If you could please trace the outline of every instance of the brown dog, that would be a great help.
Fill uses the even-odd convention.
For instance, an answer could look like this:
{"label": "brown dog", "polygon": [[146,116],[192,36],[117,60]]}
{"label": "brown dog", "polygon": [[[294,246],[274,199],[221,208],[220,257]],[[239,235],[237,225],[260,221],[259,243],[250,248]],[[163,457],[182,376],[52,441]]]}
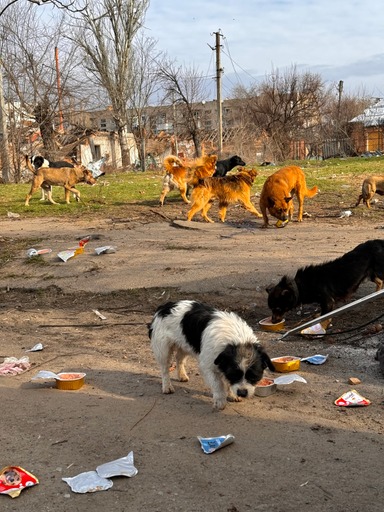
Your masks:
{"label": "brown dog", "polygon": [[264,221],[263,227],[268,227],[268,222],[267,209],[272,216],[283,222],[293,219],[293,193],[297,196],[299,206],[298,217],[298,221],[301,222],[303,218],[304,197],[312,197],[316,195],[318,191],[317,185],[310,189],[307,189],[305,175],[301,168],[294,166],[287,166],[274,173],[268,177],[263,186],[260,197],[260,207]]}
{"label": "brown dog", "polygon": [[163,187],[159,201],[160,205],[163,206],[166,195],[173,189],[178,189],[185,203],[189,204],[190,202],[187,197],[187,188],[193,186],[194,179],[212,175],[215,171],[217,159],[217,155],[205,156],[195,162],[184,164],[177,156],[171,155],[164,159],[164,165],[166,172],[163,181]]}
{"label": "brown dog", "polygon": [[90,171],[83,166],[75,166],[72,168],[67,167],[59,168],[42,167],[35,171],[29,161],[27,156],[27,165],[29,169],[34,175],[30,192],[26,195],[25,205],[28,206],[31,197],[38,189],[43,188],[47,191],[48,199],[52,204],[57,204],[52,198],[51,186],[63,186],[65,191],[65,200],[68,205],[70,201],[70,194],[71,192],[76,195],[77,199],[80,200],[80,192],[75,188],[75,184],[83,182],[92,185],[96,184],[96,180]]}
{"label": "brown dog", "polygon": [[221,221],[225,222],[227,208],[230,203],[240,202],[244,208],[259,218],[261,215],[251,202],[250,198],[252,186],[258,171],[254,169],[247,170],[241,167],[239,172],[233,175],[228,175],[224,177],[208,177],[200,180],[194,186],[192,193],[192,206],[188,213],[188,221],[192,220],[196,213],[202,210],[202,217],[208,222],[215,222],[207,216],[215,198],[219,199],[219,216]]}
{"label": "brown dog", "polygon": [[375,193],[379,195],[384,195],[384,176],[372,176],[367,178],[363,181],[362,188],[362,193],[360,194],[355,206],[356,208],[360,203],[362,199],[364,203],[369,208],[371,208],[371,201]]}

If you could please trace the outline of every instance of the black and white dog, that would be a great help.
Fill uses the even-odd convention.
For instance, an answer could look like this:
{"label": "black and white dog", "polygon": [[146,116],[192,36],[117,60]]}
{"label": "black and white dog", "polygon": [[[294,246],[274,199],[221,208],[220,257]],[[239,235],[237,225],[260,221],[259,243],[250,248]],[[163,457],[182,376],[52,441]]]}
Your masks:
{"label": "black and white dog", "polygon": [[189,300],[181,300],[176,302],[169,302],[158,307],[149,326],[149,335],[153,352],[161,370],[162,380],[162,392],[166,394],[173,393],[174,389],[171,383],[169,369],[173,353],[175,350],[178,379],[183,383],[189,380],[185,367],[185,361],[188,355],[197,357],[202,376],[213,392],[213,409],[221,410],[225,408],[227,397],[232,401],[240,401],[244,398],[253,396],[257,382],[262,379],[264,368],[274,369],[273,364],[248,324],[235,313],[222,311],[197,301]]}
{"label": "black and white dog", "polygon": [[362,282],[368,279],[376,284],[376,291],[382,289],[384,278],[384,240],[377,239],[361,243],[352,250],[334,260],[315,265],[311,265],[298,269],[294,277],[284,276],[276,286],[267,287],[268,299],[268,305],[272,312],[272,323],[280,322],[285,313],[302,304],[318,303],[321,308],[321,316],[333,310],[336,301],[343,300],[347,298],[356,291]]}
{"label": "black and white dog", "polygon": [[214,175],[213,173],[213,177],[223,177],[236,166],[245,166],[246,164],[242,159],[242,158],[237,155],[235,155],[223,160],[216,161],[216,169]]}
{"label": "black and white dog", "polygon": [[[68,167],[73,168],[74,164],[71,163],[64,160],[58,161],[50,161],[39,155],[35,155],[30,157],[30,161],[36,171],[41,168],[59,168]],[[45,200],[46,193],[52,194],[52,186],[43,183],[41,190],[42,190],[41,201]],[[78,200],[77,195],[75,200]]]}

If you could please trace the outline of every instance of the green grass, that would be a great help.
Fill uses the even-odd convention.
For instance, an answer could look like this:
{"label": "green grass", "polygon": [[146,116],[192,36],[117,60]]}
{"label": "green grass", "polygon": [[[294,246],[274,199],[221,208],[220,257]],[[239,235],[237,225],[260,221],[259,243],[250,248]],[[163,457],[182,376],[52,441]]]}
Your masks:
{"label": "green grass", "polygon": [[[26,217],[75,217],[85,214],[119,215],[123,206],[132,203],[153,206],[157,206],[162,186],[162,173],[148,172],[130,172],[115,174],[109,174],[99,179],[95,186],[81,185],[77,186],[81,192],[82,202],[78,203],[71,197],[71,204],[64,204],[64,190],[60,187],[54,187],[53,199],[61,204],[55,205],[40,201],[40,190],[31,199],[29,207],[24,206],[25,197],[30,188],[30,184],[0,184],[0,217],[6,217],[9,212],[22,215]],[[333,159],[322,161],[286,161],[284,165],[298,165],[305,169],[308,186],[318,185],[322,192],[328,192],[335,191],[346,185],[354,185],[356,194],[360,188],[362,180],[367,176],[377,174],[384,174],[384,157]],[[282,166],[257,167],[258,173],[254,186],[255,192],[260,190],[266,178]],[[170,193],[167,199],[181,199],[176,191]]]}

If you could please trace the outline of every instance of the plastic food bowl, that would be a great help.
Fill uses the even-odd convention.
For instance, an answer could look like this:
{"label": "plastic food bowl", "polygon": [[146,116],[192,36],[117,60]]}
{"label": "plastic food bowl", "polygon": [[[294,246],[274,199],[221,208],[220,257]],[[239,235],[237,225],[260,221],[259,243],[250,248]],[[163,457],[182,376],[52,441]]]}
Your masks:
{"label": "plastic food bowl", "polygon": [[86,373],[62,372],[62,373],[57,374],[56,383],[56,388],[63,390],[78,390],[84,385]]}
{"label": "plastic food bowl", "polygon": [[284,319],[277,323],[272,323],[271,318],[270,316],[259,321],[259,324],[262,330],[267,331],[280,331],[284,329],[285,323],[285,319]]}
{"label": "plastic food bowl", "polygon": [[255,389],[255,393],[257,396],[264,397],[269,396],[275,392],[276,392],[277,386],[274,382],[274,380],[272,379],[266,378],[262,378],[256,385]]}
{"label": "plastic food bowl", "polygon": [[271,359],[276,371],[284,373],[285,372],[297,371],[300,367],[300,360],[301,358],[293,356],[284,356],[280,357]]}

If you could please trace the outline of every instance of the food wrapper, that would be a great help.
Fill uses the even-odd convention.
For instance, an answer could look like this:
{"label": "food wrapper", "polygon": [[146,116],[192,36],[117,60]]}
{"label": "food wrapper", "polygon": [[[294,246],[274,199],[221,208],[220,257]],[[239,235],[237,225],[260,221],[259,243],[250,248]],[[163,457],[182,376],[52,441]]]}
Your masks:
{"label": "food wrapper", "polygon": [[99,476],[104,478],[108,478],[116,476],[121,476],[132,477],[137,475],[138,471],[134,464],[134,458],[132,450],[127,456],[121,458],[101,465],[96,468],[96,470]]}
{"label": "food wrapper", "polygon": [[71,488],[72,492],[81,493],[93,492],[107,490],[113,486],[113,482],[109,478],[116,476],[121,476],[132,477],[137,475],[138,471],[134,464],[134,456],[132,451],[126,456],[98,466],[95,471],[84,472],[74,477],[66,478],[62,478]]}
{"label": "food wrapper", "polygon": [[113,486],[113,482],[110,480],[99,476],[96,471],[88,471],[80,474],[74,477],[62,478],[62,480],[68,484],[73,492],[78,493],[96,492],[98,491],[107,490]]}
{"label": "food wrapper", "polygon": [[303,362],[306,362],[311,364],[320,365],[325,363],[328,357],[328,355],[324,355],[316,354],[316,355],[303,358],[301,358],[302,363]]}
{"label": "food wrapper", "polygon": [[229,434],[229,435],[220,436],[216,437],[204,437],[198,436],[198,439],[201,445],[202,450],[207,454],[210,454],[219,449],[230,444],[235,440],[234,436]]}
{"label": "food wrapper", "polygon": [[367,399],[361,395],[355,390],[352,390],[345,393],[341,396],[334,402],[336,406],[352,407],[367,406],[371,404],[370,400]]}
{"label": "food wrapper", "polygon": [[59,252],[57,255],[61,260],[65,262],[69,259],[73,257],[83,253],[85,245],[89,242],[91,236],[87,236],[79,241],[78,247],[72,248]]}
{"label": "food wrapper", "polygon": [[278,385],[288,385],[293,383],[294,382],[298,382],[307,383],[307,381],[301,376],[297,374],[288,374],[276,378],[274,379],[274,383]]}
{"label": "food wrapper", "polygon": [[31,248],[27,250],[27,257],[31,258],[32,257],[44,254],[47,254],[52,252],[52,249],[46,248],[48,249],[39,249]]}
{"label": "food wrapper", "polygon": [[6,494],[13,498],[18,497],[21,492],[24,488],[30,487],[38,484],[39,482],[37,478],[33,475],[24,469],[18,466],[8,466],[3,468],[0,472],[0,494]]}
{"label": "food wrapper", "polygon": [[300,334],[304,335],[321,336],[325,334],[326,334],[326,330],[324,328],[321,324],[322,323],[317,323],[319,324],[316,324],[300,331]]}
{"label": "food wrapper", "polygon": [[104,254],[108,254],[115,253],[116,251],[115,247],[111,246],[105,246],[101,247],[95,248],[95,251],[97,255]]}

